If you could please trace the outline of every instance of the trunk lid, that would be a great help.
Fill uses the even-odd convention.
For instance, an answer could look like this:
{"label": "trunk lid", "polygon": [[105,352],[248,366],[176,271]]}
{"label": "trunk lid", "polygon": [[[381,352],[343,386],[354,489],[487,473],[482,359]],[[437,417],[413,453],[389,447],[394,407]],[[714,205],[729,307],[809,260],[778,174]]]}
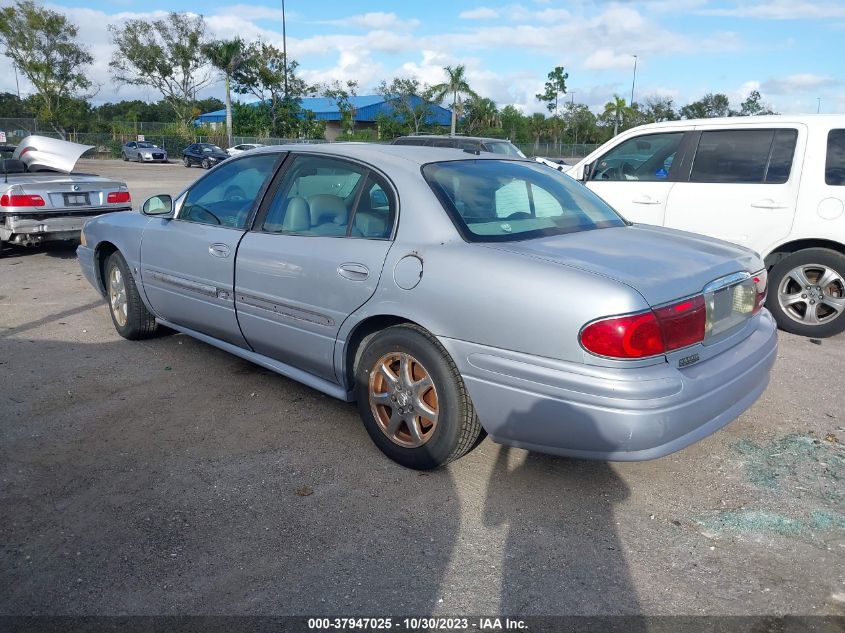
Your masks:
{"label": "trunk lid", "polygon": [[755,272],[763,268],[761,259],[751,250],[715,239],[682,231],[647,225],[635,225],[624,227],[600,229],[517,242],[487,243],[486,247],[553,262],[558,264],[611,278],[637,290],[651,306],[656,306],[699,293],[712,281],[740,271]]}
{"label": "trunk lid", "polygon": [[105,211],[114,208],[128,208],[130,204],[108,203],[108,193],[126,190],[126,183],[92,175],[43,173],[9,174],[7,184],[1,186],[6,191],[28,195],[39,195],[44,201],[46,205],[37,207],[23,207],[15,209],[15,215],[38,214],[60,210],[64,213],[87,211],[93,208],[101,208]]}

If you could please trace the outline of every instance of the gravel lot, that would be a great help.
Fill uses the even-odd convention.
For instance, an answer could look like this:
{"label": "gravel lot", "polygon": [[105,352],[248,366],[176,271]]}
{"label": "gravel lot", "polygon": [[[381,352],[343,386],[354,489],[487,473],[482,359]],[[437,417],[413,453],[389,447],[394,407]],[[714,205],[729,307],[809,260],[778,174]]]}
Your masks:
{"label": "gravel lot", "polygon": [[[425,474],[402,469],[383,457],[369,440],[352,407],[179,334],[139,343],[124,341],[114,332],[105,303],[82,277],[71,245],[12,251],[0,264],[0,613],[7,614],[518,614],[845,614],[845,336],[814,342],[783,333],[771,386],[753,408],[721,432],[681,452],[650,463],[612,464],[553,458],[485,442],[472,454],[443,470]],[[180,166],[87,161],[82,169],[128,180],[136,207],[152,192],[175,193],[203,172]]]}

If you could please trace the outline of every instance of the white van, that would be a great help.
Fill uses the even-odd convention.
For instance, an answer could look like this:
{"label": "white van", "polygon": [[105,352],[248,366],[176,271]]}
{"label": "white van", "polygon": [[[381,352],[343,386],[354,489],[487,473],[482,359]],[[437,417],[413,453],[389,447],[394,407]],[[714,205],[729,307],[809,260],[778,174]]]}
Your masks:
{"label": "white van", "polygon": [[620,134],[577,163],[568,174],[582,181],[629,220],[705,234],[752,248],[764,257],[769,273],[767,306],[783,330],[802,335],[825,338],[845,330],[845,115],[739,117],[665,122],[637,127]]}

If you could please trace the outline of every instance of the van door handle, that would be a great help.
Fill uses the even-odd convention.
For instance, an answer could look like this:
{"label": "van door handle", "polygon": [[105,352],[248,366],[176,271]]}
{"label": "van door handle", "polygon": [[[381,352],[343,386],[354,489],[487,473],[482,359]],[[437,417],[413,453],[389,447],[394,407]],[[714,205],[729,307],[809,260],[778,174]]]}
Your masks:
{"label": "van door handle", "polygon": [[778,209],[784,209],[788,208],[788,205],[781,205],[771,199],[765,199],[753,202],[749,205],[754,208],[767,209],[773,210]]}
{"label": "van door handle", "polygon": [[661,200],[651,198],[648,194],[632,199],[632,203],[638,204],[651,205],[660,204]]}
{"label": "van door handle", "polygon": [[337,269],[337,271],[340,276],[353,281],[365,281],[369,276],[369,270],[365,265],[358,263],[343,263]]}
{"label": "van door handle", "polygon": [[230,248],[225,244],[219,243],[211,244],[208,249],[211,256],[222,258],[227,258],[230,254]]}

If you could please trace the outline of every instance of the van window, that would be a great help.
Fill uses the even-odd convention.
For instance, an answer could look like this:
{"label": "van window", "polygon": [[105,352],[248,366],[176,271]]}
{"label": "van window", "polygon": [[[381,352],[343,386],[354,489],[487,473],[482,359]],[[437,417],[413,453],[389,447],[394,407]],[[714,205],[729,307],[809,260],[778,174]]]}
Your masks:
{"label": "van window", "polygon": [[776,184],[785,183],[789,177],[797,136],[797,130],[791,129],[756,129],[754,130],[719,130],[702,132],[693,163],[690,181],[704,183],[741,183],[745,184],[766,183]]}
{"label": "van window", "polygon": [[829,185],[838,186],[845,186],[845,129],[830,130],[828,135],[826,160],[825,167],[825,183]]}
{"label": "van window", "polygon": [[683,137],[683,132],[644,135],[629,139],[617,146],[597,161],[591,180],[630,181],[659,181],[667,179],[675,155]]}

